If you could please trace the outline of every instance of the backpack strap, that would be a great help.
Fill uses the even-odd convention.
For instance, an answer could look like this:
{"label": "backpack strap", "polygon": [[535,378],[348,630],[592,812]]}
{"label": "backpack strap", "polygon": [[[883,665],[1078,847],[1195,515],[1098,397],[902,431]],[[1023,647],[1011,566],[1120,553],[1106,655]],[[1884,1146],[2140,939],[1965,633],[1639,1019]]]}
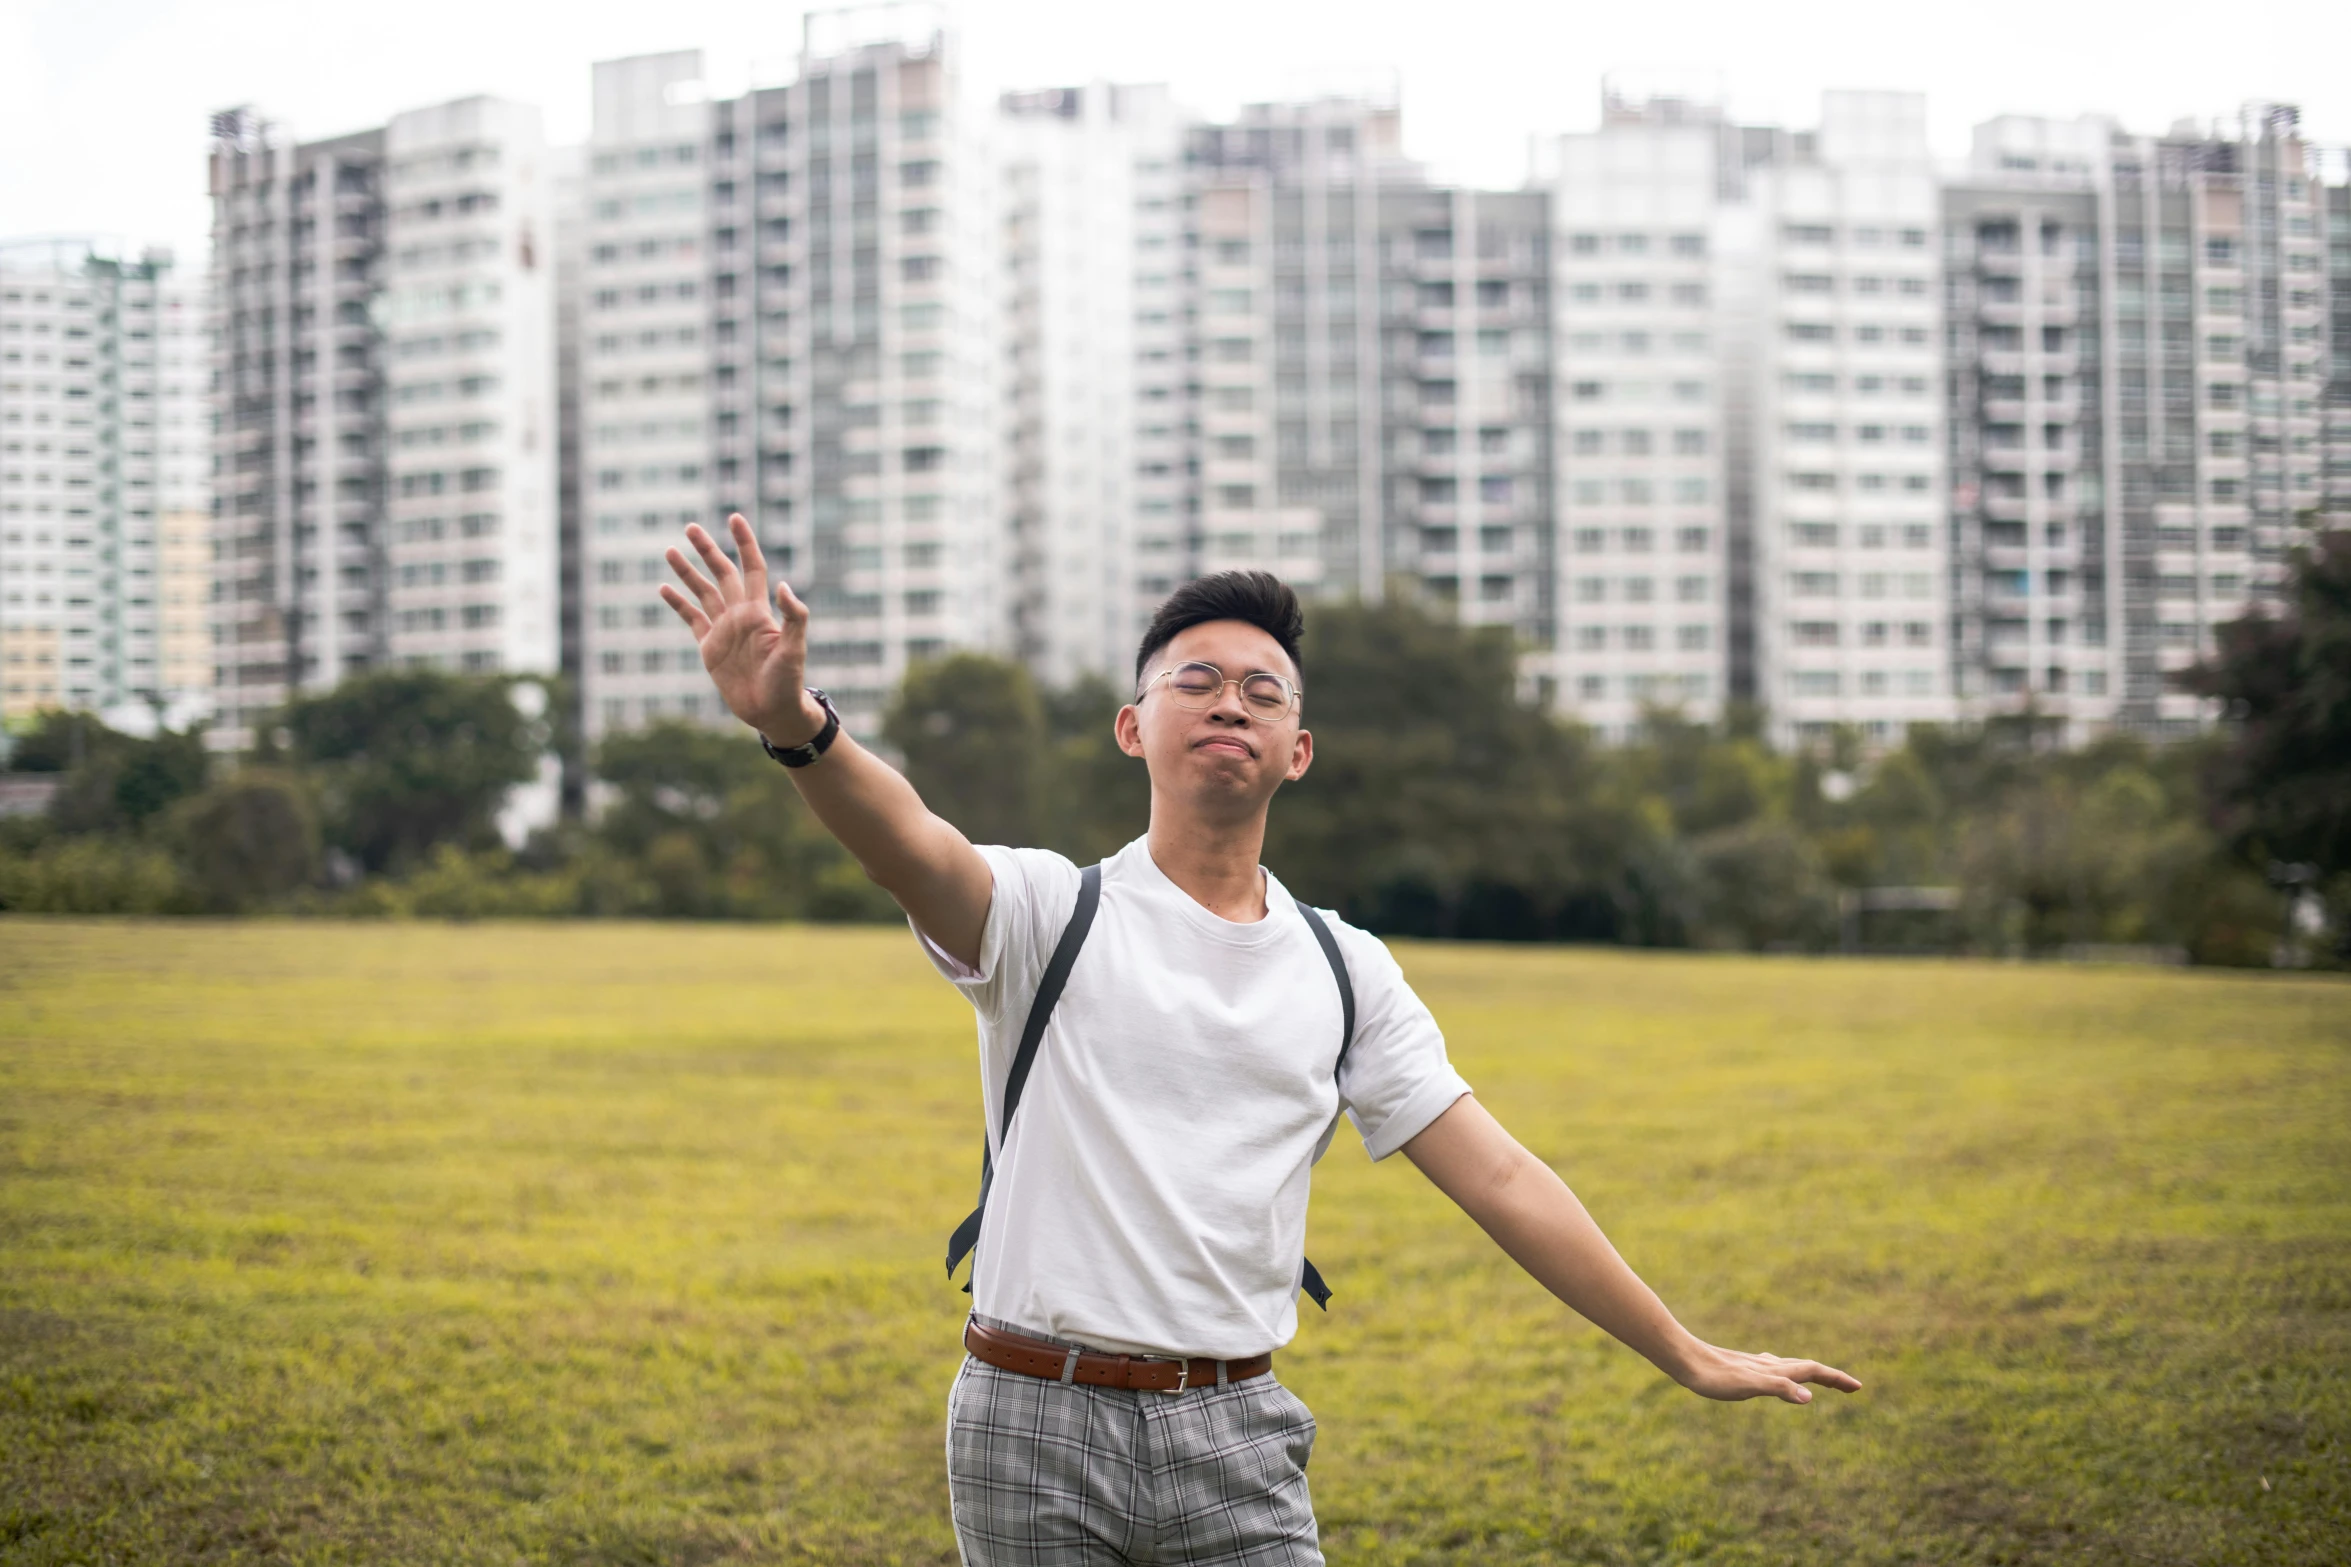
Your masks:
{"label": "backpack strap", "polygon": [[[1083,870],[1076,905],[1051,955],[1031,1004],[1008,1076],[1001,1108],[997,1147],[1005,1142],[1044,1032],[1097,912],[1100,898],[1101,867],[1098,863]],[[987,1139],[983,1136],[983,1171],[977,1207],[956,1227],[948,1242],[946,1269],[949,1276],[976,1245],[992,1180],[993,1161]]]}
{"label": "backpack strap", "polygon": [[[1350,977],[1333,933],[1317,911],[1302,901],[1295,904],[1320,946],[1336,980],[1342,1007],[1343,1026],[1342,1041],[1334,1066],[1334,1082],[1345,1063],[1355,1033],[1356,1003]],[[1302,1258],[1301,1287],[1319,1308],[1327,1312],[1331,1291],[1310,1258]]]}

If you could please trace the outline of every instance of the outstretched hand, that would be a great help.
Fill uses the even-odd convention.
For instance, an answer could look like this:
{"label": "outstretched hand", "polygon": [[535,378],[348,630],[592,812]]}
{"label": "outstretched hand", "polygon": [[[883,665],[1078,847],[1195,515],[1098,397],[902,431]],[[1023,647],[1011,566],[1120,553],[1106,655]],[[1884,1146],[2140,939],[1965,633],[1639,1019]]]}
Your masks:
{"label": "outstretched hand", "polygon": [[659,594],[694,633],[705,667],[725,704],[737,717],[781,747],[802,744],[824,727],[825,715],[804,693],[808,607],[778,578],[771,592],[782,623],[769,610],[770,588],[765,560],[749,523],[739,513],[729,517],[729,529],[742,563],[740,570],[700,525],[688,526],[686,538],[711,572],[707,577],[674,545],[665,552],[667,561],[687,590],[664,583]]}
{"label": "outstretched hand", "polygon": [[1674,1375],[1681,1384],[1699,1395],[1726,1402],[1761,1397],[1776,1397],[1794,1404],[1809,1403],[1814,1395],[1802,1384],[1813,1383],[1850,1393],[1860,1389],[1860,1381],[1841,1370],[1810,1360],[1785,1358],[1770,1354],[1735,1351],[1700,1343]]}

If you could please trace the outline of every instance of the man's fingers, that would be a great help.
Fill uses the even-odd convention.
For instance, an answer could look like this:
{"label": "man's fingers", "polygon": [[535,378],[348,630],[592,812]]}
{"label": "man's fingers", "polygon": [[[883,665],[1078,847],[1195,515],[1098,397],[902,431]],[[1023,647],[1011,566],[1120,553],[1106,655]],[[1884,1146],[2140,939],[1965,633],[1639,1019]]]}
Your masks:
{"label": "man's fingers", "polygon": [[711,629],[711,620],[675,586],[664,583],[659,589],[659,595],[685,622],[699,642]]}
{"label": "man's fingers", "polygon": [[767,566],[752,527],[741,513],[730,514],[728,525],[736,544],[744,581],[744,596],[752,601],[764,604],[767,598]]}
{"label": "man's fingers", "polygon": [[724,612],[726,601],[714,584],[691,565],[680,550],[672,546],[665,551],[665,558],[673,571],[700,602],[704,610],[713,618]]}
{"label": "man's fingers", "polygon": [[1809,1403],[1813,1397],[1809,1391],[1793,1380],[1781,1379],[1775,1391],[1779,1397],[1786,1401],[1799,1405]]}
{"label": "man's fingers", "polygon": [[1776,1362],[1770,1369],[1793,1384],[1815,1383],[1847,1392],[1857,1391],[1861,1384],[1857,1379],[1838,1369],[1812,1360],[1784,1360],[1777,1357],[1766,1357]]}
{"label": "man's fingers", "polygon": [[711,535],[697,524],[688,526],[687,538],[711,572],[723,602],[731,604],[742,596],[742,578],[735,565],[725,554]]}
{"label": "man's fingers", "polygon": [[784,580],[778,579],[774,586],[774,598],[782,617],[787,624],[806,625],[810,615],[809,609]]}

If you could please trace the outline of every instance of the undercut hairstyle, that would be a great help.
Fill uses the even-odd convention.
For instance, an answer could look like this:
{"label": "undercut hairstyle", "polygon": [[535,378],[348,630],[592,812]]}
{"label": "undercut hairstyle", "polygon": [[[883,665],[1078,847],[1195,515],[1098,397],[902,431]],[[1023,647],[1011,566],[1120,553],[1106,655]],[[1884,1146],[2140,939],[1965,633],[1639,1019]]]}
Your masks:
{"label": "undercut hairstyle", "polygon": [[1138,687],[1151,660],[1179,634],[1195,625],[1222,620],[1242,621],[1264,631],[1278,643],[1303,683],[1300,647],[1304,629],[1303,611],[1295,590],[1275,576],[1258,570],[1233,570],[1197,578],[1178,587],[1158,608],[1143,636],[1137,653],[1135,679]]}

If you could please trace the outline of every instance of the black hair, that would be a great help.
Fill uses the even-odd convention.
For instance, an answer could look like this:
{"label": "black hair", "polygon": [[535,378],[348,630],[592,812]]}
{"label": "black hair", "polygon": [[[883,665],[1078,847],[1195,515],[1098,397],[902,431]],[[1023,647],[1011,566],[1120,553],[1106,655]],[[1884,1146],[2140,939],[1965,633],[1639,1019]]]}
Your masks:
{"label": "black hair", "polygon": [[1135,678],[1139,684],[1151,658],[1167,646],[1177,635],[1195,625],[1222,620],[1239,620],[1263,630],[1277,642],[1303,681],[1300,647],[1305,622],[1299,598],[1291,587],[1270,573],[1254,570],[1232,570],[1197,578],[1181,585],[1159,606],[1145,631],[1137,653]]}

